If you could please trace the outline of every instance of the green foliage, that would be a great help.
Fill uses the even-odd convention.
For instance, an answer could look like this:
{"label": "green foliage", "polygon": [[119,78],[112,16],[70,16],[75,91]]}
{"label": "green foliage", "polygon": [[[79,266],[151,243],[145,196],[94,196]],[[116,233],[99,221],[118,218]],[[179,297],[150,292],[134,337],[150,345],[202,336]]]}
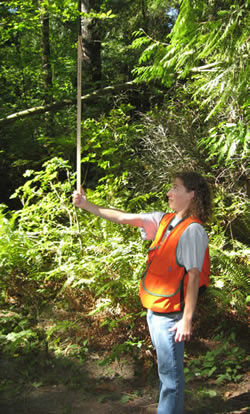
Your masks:
{"label": "green foliage", "polygon": [[[83,121],[82,126],[83,145],[82,152],[83,152],[82,161],[85,165],[85,171],[87,167],[92,173],[92,177],[96,174],[96,182],[99,177],[101,182],[106,182],[108,178],[118,182],[125,184],[127,175],[137,168],[137,160],[134,145],[136,145],[137,137],[141,130],[141,123],[131,123],[131,115],[134,108],[130,105],[121,104],[118,108],[112,110],[106,115],[102,115],[98,120],[89,118]],[[95,173],[91,168],[94,163]]]}
{"label": "green foliage", "polygon": [[202,138],[198,143],[198,147],[203,148],[208,155],[208,161],[211,161],[213,169],[221,170],[221,172],[224,177],[228,174],[235,177],[245,177],[249,166],[249,146],[250,142],[249,137],[249,132],[247,124],[240,120],[238,123],[234,123],[222,122],[209,130],[206,138]]}
{"label": "green foliage", "polygon": [[[71,195],[73,190],[74,176],[71,172],[67,162],[60,159],[54,159],[44,164],[44,170],[39,172],[31,171],[26,172],[27,182],[15,192],[14,197],[19,197],[24,207],[9,221],[3,216],[5,238],[1,238],[1,271],[4,276],[1,280],[2,290],[6,295],[15,293],[19,288],[26,296],[26,288],[32,295],[21,297],[29,306],[34,306],[38,314],[49,300],[53,299],[57,294],[61,295],[68,286],[72,286],[78,289],[86,287],[91,290],[96,297],[112,299],[112,306],[116,306],[122,297],[124,306],[131,306],[131,300],[137,290],[138,281],[143,254],[142,245],[137,233],[132,229],[123,228],[108,222],[102,222],[95,217],[89,217],[85,214],[78,215],[71,202]],[[116,200],[116,207],[121,207],[122,199],[115,196],[119,190],[119,182],[113,183],[108,180],[94,193],[87,191],[89,198],[96,202],[103,203],[105,195]],[[12,229],[9,223],[16,223],[16,227]],[[66,180],[60,181],[59,175]],[[12,255],[8,256],[11,248]],[[11,256],[11,260],[6,259]]]}
{"label": "green foliage", "polygon": [[[50,39],[50,62],[53,73],[53,86],[49,94],[56,99],[72,95],[72,72],[76,73],[74,52],[71,45],[77,42],[70,29],[70,22],[75,22],[77,15],[77,3],[66,0],[62,2],[43,2],[43,7],[38,7],[34,2],[26,1],[12,0],[6,5],[1,3],[0,11],[2,18],[0,43],[1,41],[1,57],[2,69],[0,77],[0,85],[4,92],[1,96],[1,102],[4,113],[14,112],[19,108],[23,109],[39,104],[44,97],[43,86],[43,72],[41,50],[41,16],[45,7],[50,17],[50,29],[53,34]],[[62,51],[61,44],[62,34],[65,47]],[[8,92],[6,91],[5,84],[6,80],[8,83]]]}
{"label": "green foliage", "polygon": [[[139,63],[143,65],[133,70],[139,81],[160,80],[169,87],[176,78],[184,79],[191,74],[193,78],[192,88],[194,96],[204,100],[200,106],[208,105],[211,109],[206,119],[222,109],[233,112],[236,106],[244,104],[247,94],[247,81],[249,70],[247,59],[248,51],[247,41],[248,37],[248,3],[236,1],[232,4],[226,0],[217,6],[215,1],[207,2],[201,1],[183,0],[181,5],[177,20],[168,38],[169,42],[165,43],[153,40],[143,30],[134,34],[139,37],[132,43],[135,48],[147,45],[140,58]],[[144,66],[145,62],[149,62],[148,66]]]}
{"label": "green foliage", "polygon": [[[88,343],[70,342],[66,339],[79,331],[78,322],[63,320],[44,327],[41,321],[42,316],[53,306],[70,310],[71,304],[67,289],[73,289],[76,295],[84,296],[89,315],[103,312],[103,326],[107,326],[110,331],[125,323],[133,326],[137,313],[141,308],[138,297],[138,285],[142,267],[145,261],[145,251],[137,231],[100,220],[83,212],[80,215],[72,205],[71,199],[75,178],[67,162],[61,159],[55,158],[45,163],[42,171],[27,171],[25,175],[26,181],[24,185],[17,189],[13,197],[19,197],[24,207],[12,215],[3,205],[1,215],[0,263],[1,303],[3,309],[10,301],[13,311],[21,309],[20,319],[15,314],[1,319],[1,340],[4,351],[13,355],[28,353],[46,346],[58,355],[66,349],[68,355],[76,355],[83,359],[88,351]],[[111,180],[109,176],[94,192],[87,190],[88,197],[98,203],[104,204],[109,200],[116,208],[122,208],[127,199],[128,192],[118,197],[120,186],[124,185],[121,178]],[[147,202],[147,197],[136,200],[131,199],[131,205],[137,206]],[[116,315],[127,312],[126,318]],[[94,305],[89,301],[89,297],[94,298]]]}
{"label": "green foliage", "polygon": [[[2,293],[8,301],[8,295],[16,297],[17,301],[24,302],[25,306],[32,309],[36,316],[51,298],[55,297],[57,289],[55,284],[49,289],[49,281],[52,276],[61,281],[65,281],[65,273],[71,272],[71,262],[74,258],[69,257],[69,262],[65,263],[65,254],[70,255],[75,234],[72,229],[76,214],[68,208],[67,203],[72,191],[72,185],[69,179],[70,172],[67,168],[67,163],[61,160],[53,160],[45,164],[45,170],[41,172],[27,171],[26,176],[30,178],[23,187],[18,189],[13,197],[20,196],[24,208],[9,220],[4,216],[5,225],[3,229],[5,237],[1,238],[0,261]],[[58,173],[65,174],[65,180],[63,184],[58,180]]]}
{"label": "green foliage", "polygon": [[103,56],[103,62],[104,76],[109,82],[114,80],[123,81],[131,78],[131,71],[136,64],[139,57],[140,50],[131,49],[131,43],[133,39],[133,31],[138,32],[138,28],[144,28],[152,37],[157,36],[161,41],[170,32],[169,24],[173,19],[166,14],[166,10],[169,9],[170,0],[153,1],[148,0],[142,1],[126,1],[120,2],[112,0],[108,0],[101,3],[101,9],[106,11],[110,8],[115,15],[114,19],[105,21],[104,35],[102,44],[103,48],[102,58]]}
{"label": "green foliage", "polygon": [[144,340],[141,340],[137,338],[130,338],[130,339],[121,344],[117,344],[113,347],[112,352],[108,355],[109,356],[99,363],[101,364],[99,365],[104,365],[112,363],[114,360],[118,360],[125,354],[132,354],[137,351],[141,349],[144,344]]}
{"label": "green foliage", "polygon": [[248,201],[245,192],[236,192],[239,183],[232,182],[228,178],[228,182],[224,182],[224,187],[219,185],[215,187],[213,214],[209,230],[211,265],[211,274],[212,286],[210,289],[212,295],[217,301],[218,307],[221,311],[230,310],[246,317],[246,300],[249,290],[249,250],[247,233],[247,229],[249,225],[249,216]]}
{"label": "green foliage", "polygon": [[248,264],[249,250],[244,245],[240,246],[238,242],[237,246],[230,252],[222,249],[217,246],[210,245],[212,274],[212,285],[211,292],[214,298],[216,298],[218,302],[218,307],[225,310],[232,311],[245,316],[246,314],[246,309],[247,297],[249,290],[249,262]]}
{"label": "green foliage", "polygon": [[0,336],[1,345],[1,349],[7,354],[17,357],[20,353],[27,354],[31,352],[39,346],[39,331],[31,328],[28,318],[23,318],[22,315],[12,312],[3,310],[1,313]]}
{"label": "green foliage", "polygon": [[239,382],[242,377],[242,374],[244,370],[244,366],[246,359],[246,352],[238,346],[235,335],[233,332],[227,339],[221,334],[216,336],[214,339],[216,347],[197,359],[192,359],[188,361],[185,370],[186,382],[195,379],[196,377],[200,377],[206,380],[215,378],[217,384],[228,382]]}
{"label": "green foliage", "polygon": [[19,352],[20,348],[25,348],[25,352],[30,352],[32,348],[36,348],[38,345],[38,340],[37,333],[30,329],[24,330],[26,329],[23,329],[19,332],[12,332],[6,335],[7,336],[1,335],[0,338],[4,348],[5,353],[7,351],[14,355],[18,356],[17,352]]}

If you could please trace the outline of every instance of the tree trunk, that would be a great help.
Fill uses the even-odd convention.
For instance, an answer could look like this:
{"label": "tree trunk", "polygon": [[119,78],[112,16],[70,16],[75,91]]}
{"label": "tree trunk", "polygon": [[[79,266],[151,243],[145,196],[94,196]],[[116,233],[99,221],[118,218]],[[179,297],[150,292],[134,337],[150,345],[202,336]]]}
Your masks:
{"label": "tree trunk", "polygon": [[148,28],[146,11],[146,7],[145,0],[141,0],[142,18],[143,16],[143,28],[147,33]]}
{"label": "tree trunk", "polygon": [[47,105],[52,99],[52,72],[50,60],[50,39],[49,14],[47,9],[44,3],[44,0],[39,0],[39,2],[41,13],[41,32],[42,36],[41,40],[42,58],[42,68],[44,80],[44,100]]}
{"label": "tree trunk", "polygon": [[[52,86],[53,82],[52,71],[50,59],[50,22],[49,13],[46,5],[44,0],[39,0],[40,9],[41,31],[41,39],[42,61],[42,67],[44,86],[44,99],[45,105],[49,105],[53,100]],[[45,134],[51,137],[55,136],[55,125],[52,112],[45,112],[44,124],[45,128]]]}
{"label": "tree trunk", "polygon": [[[101,50],[101,33],[99,20],[94,18],[86,17],[81,17],[81,29],[83,44],[83,52],[84,70],[84,74],[83,81],[86,81],[87,85],[89,83],[101,81],[102,77]],[[81,0],[81,12],[88,14],[91,10],[97,13],[100,11],[100,0]]]}

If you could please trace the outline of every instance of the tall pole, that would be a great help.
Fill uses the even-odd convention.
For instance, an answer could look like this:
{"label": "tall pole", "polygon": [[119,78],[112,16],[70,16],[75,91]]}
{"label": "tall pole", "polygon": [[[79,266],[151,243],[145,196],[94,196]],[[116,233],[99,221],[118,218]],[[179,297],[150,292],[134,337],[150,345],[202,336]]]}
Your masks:
{"label": "tall pole", "polygon": [[[82,47],[81,24],[81,17],[79,14],[78,21],[78,31],[77,54],[77,147],[76,151],[77,153],[76,157],[77,183],[77,191],[80,192],[81,184],[81,105],[82,83]],[[78,5],[78,9],[81,13],[81,0],[79,0]]]}

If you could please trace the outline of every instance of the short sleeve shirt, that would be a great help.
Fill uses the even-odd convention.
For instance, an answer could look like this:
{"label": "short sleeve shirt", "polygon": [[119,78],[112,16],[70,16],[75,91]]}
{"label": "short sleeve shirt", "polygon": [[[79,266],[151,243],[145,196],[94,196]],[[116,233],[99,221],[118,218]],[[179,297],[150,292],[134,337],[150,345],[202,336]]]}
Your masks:
{"label": "short sleeve shirt", "polygon": [[[206,232],[202,225],[198,223],[193,223],[185,229],[180,238],[177,248],[177,259],[180,264],[184,266],[187,271],[188,271],[194,268],[198,268],[200,272],[201,271],[204,259],[206,249],[208,245],[208,237]],[[142,219],[143,227],[140,229],[143,240],[154,240],[157,231],[161,220],[165,213],[161,212],[153,212],[151,213],[141,213],[140,215]],[[175,217],[171,224],[174,226],[182,219]]]}

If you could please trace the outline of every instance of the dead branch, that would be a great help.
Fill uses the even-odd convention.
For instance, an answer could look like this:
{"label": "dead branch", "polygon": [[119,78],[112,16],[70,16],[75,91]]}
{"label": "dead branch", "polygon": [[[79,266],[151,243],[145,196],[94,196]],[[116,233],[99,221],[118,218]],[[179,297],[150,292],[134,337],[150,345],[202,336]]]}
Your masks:
{"label": "dead branch", "polygon": [[[59,102],[54,102],[50,104],[42,105],[34,107],[15,113],[11,114],[6,117],[0,119],[0,125],[4,125],[9,124],[18,120],[28,117],[60,109],[66,106],[72,105],[76,105],[78,99],[65,99]],[[126,83],[114,85],[115,86],[110,86],[96,90],[86,94],[81,97],[81,101],[84,102],[95,98],[111,94],[117,92],[121,90],[126,90],[130,88],[139,88],[134,82],[126,82]]]}

